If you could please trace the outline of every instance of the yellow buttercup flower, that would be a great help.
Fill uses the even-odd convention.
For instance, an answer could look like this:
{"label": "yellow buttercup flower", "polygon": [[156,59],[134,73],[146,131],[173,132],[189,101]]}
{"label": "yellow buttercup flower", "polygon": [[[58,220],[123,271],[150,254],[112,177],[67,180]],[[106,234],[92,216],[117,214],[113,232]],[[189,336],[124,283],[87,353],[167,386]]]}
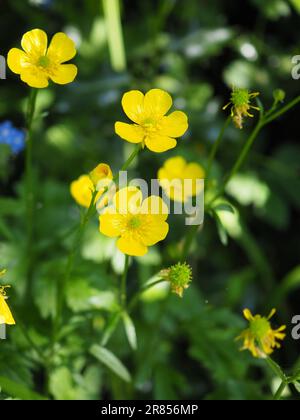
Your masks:
{"label": "yellow buttercup flower", "polygon": [[166,92],[159,89],[152,89],[145,95],[141,92],[136,90],[128,92],[123,96],[122,103],[123,108],[126,114],[135,124],[129,124],[121,122],[117,122],[115,126],[116,133],[123,139],[131,143],[137,144],[141,143],[153,152],[161,153],[176,147],[177,143],[176,138],[183,136],[188,128],[188,119],[185,113],[180,111],[176,111],[167,116],[166,115],[172,106],[172,97]]}
{"label": "yellow buttercup flower", "polygon": [[111,180],[113,179],[113,175],[111,169],[109,165],[102,163],[101,163],[91,172],[90,173],[90,178],[95,186],[96,186],[100,183],[106,182],[106,180]]}
{"label": "yellow buttercup flower", "polygon": [[[6,294],[5,289],[11,287],[9,286],[0,286],[0,324],[15,325],[15,321],[9,308],[6,302],[7,298]],[[6,270],[2,270],[1,272],[0,270],[0,277],[4,276],[6,272]]]}
{"label": "yellow buttercup flower", "polygon": [[205,170],[198,163],[187,163],[185,159],[181,157],[175,157],[167,160],[162,168],[158,171],[158,180],[168,197],[175,201],[184,202],[199,194],[203,188],[203,184],[198,181],[205,179]]}
{"label": "yellow buttercup flower", "polygon": [[48,40],[47,35],[43,30],[35,29],[24,34],[21,43],[23,50],[16,48],[11,49],[8,54],[8,66],[13,72],[20,75],[23,82],[34,88],[46,88],[49,84],[49,78],[55,83],[63,85],[73,82],[77,74],[77,67],[72,64],[63,64],[73,58],[76,54],[76,50],[74,42],[63,32],[55,34],[48,48]]}
{"label": "yellow buttercup flower", "polygon": [[229,103],[223,107],[223,110],[227,109],[231,104],[231,116],[234,123],[237,128],[242,129],[244,120],[245,117],[249,117],[253,118],[252,114],[249,113],[250,109],[260,110],[260,108],[255,106],[251,105],[251,100],[257,97],[260,94],[257,92],[251,92],[247,89],[237,88],[233,88],[231,95],[231,99]]}
{"label": "yellow buttercup flower", "polygon": [[255,315],[254,317],[249,309],[244,309],[244,316],[249,322],[249,328],[244,331],[236,340],[243,340],[243,346],[241,350],[249,350],[255,358],[265,358],[274,352],[274,349],[282,347],[278,341],[279,340],[284,340],[286,335],[282,332],[286,329],[286,326],[282,326],[276,330],[273,330],[271,325],[270,320],[276,312],[275,308],[271,311],[268,317],[263,317],[260,315]]}
{"label": "yellow buttercup flower", "polygon": [[151,196],[143,201],[142,193],[137,187],[126,187],[117,192],[114,197],[112,206],[106,208],[100,218],[100,232],[105,235],[112,238],[118,238],[117,245],[118,249],[125,254],[132,256],[143,256],[148,252],[148,248],[165,239],[169,230],[169,226],[166,221],[168,216],[168,210],[162,199],[156,196]]}

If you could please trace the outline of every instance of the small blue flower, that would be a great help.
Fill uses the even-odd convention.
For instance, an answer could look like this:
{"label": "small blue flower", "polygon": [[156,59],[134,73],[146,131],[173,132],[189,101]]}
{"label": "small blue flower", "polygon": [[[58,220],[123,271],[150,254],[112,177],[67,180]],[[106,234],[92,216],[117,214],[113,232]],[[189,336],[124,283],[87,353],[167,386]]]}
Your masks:
{"label": "small blue flower", "polygon": [[4,144],[8,145],[11,149],[13,154],[18,154],[24,150],[25,146],[25,132],[22,130],[15,128],[10,121],[6,121],[2,123],[0,123],[0,144]]}

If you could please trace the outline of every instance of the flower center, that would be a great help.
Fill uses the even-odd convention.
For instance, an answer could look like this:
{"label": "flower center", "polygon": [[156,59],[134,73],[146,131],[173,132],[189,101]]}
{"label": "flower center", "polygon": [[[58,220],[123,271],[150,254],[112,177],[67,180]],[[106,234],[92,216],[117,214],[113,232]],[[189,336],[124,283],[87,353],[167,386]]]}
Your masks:
{"label": "flower center", "polygon": [[149,133],[151,133],[156,132],[158,128],[157,121],[153,120],[155,119],[147,118],[149,119],[144,120],[143,125],[144,129]]}
{"label": "flower center", "polygon": [[250,325],[250,329],[255,338],[260,341],[266,336],[271,328],[269,321],[265,318],[257,317],[255,317],[255,319],[251,321]]}
{"label": "flower center", "polygon": [[138,229],[141,225],[142,224],[141,219],[137,216],[133,216],[128,220],[127,225],[127,227],[130,229],[134,230]]}
{"label": "flower center", "polygon": [[38,60],[38,61],[37,65],[41,67],[46,68],[49,66],[50,62],[49,58],[46,56],[41,56]]}

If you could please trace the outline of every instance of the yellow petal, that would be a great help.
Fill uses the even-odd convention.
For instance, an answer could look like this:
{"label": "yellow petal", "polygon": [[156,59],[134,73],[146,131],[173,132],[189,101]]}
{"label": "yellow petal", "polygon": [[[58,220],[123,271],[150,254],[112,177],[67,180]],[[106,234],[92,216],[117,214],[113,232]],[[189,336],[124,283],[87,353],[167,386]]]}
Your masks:
{"label": "yellow petal", "polygon": [[138,124],[140,124],[142,121],[144,117],[144,94],[141,92],[136,90],[132,90],[124,94],[123,98],[122,99],[122,106],[127,116],[134,122]]}
{"label": "yellow petal", "polygon": [[138,257],[139,256],[143,256],[148,252],[148,248],[145,245],[133,238],[128,235],[124,235],[126,236],[120,238],[117,242],[117,246],[119,250],[125,254],[130,256],[134,256]]}
{"label": "yellow petal", "polygon": [[108,208],[104,212],[100,217],[99,219],[100,223],[100,232],[106,236],[113,238],[118,237],[121,235],[123,227],[125,222],[124,220],[125,216],[116,213],[112,211]]}
{"label": "yellow petal", "polygon": [[34,29],[24,34],[24,35],[21,42],[22,47],[26,53],[33,57],[38,58],[45,55],[46,54],[48,42],[47,35],[45,32],[39,29]]}
{"label": "yellow petal", "polygon": [[139,188],[133,187],[125,187],[117,192],[114,198],[114,203],[115,207],[120,214],[130,214],[128,213],[134,214],[140,212],[142,201],[142,194]]}
{"label": "yellow petal", "polygon": [[85,175],[83,175],[77,180],[71,183],[70,190],[71,194],[74,199],[79,205],[84,207],[89,208],[92,198],[92,191],[94,190],[94,186],[89,176]]}
{"label": "yellow petal", "polygon": [[167,237],[169,230],[169,226],[167,222],[162,221],[162,216],[158,216],[152,215],[147,217],[147,227],[143,229],[143,232],[141,236],[141,239],[144,245],[148,246],[152,246],[163,240]]}
{"label": "yellow petal", "polygon": [[144,111],[148,118],[149,117],[162,118],[170,109],[172,106],[172,99],[170,95],[166,92],[162,90],[158,89],[152,89],[145,95],[144,104]]}
{"label": "yellow petal", "polygon": [[178,142],[174,139],[169,137],[157,136],[153,136],[149,137],[146,137],[145,142],[145,143],[149,150],[157,153],[161,153],[167,151],[176,147],[177,143]]}
{"label": "yellow petal", "polygon": [[60,64],[68,61],[72,59],[76,54],[76,49],[74,41],[70,38],[64,33],[61,32],[54,35],[50,44],[47,54],[47,56],[50,60]]}
{"label": "yellow petal", "polygon": [[89,175],[94,185],[97,186],[100,182],[101,180],[101,185],[100,183],[99,187],[108,187],[110,184],[110,182],[113,178],[113,174],[111,169],[110,166],[104,163],[100,163],[93,171],[91,171]]}
{"label": "yellow petal", "polygon": [[162,118],[161,123],[160,122],[161,126],[160,134],[164,136],[174,137],[175,138],[180,137],[184,135],[188,128],[188,119],[185,113],[184,113],[180,111],[176,111],[174,112],[168,116]]}
{"label": "yellow petal", "polygon": [[7,304],[6,303],[5,299],[1,294],[0,296],[0,324],[15,325],[15,321]]}
{"label": "yellow petal", "polygon": [[14,48],[9,51],[7,61],[8,66],[13,73],[19,74],[23,71],[22,70],[30,65],[28,61],[28,57],[25,52],[21,50],[16,48]]}
{"label": "yellow petal", "polygon": [[254,318],[250,310],[249,309],[245,309],[243,312],[245,319],[249,321],[252,321]]}
{"label": "yellow petal", "polygon": [[36,67],[32,66],[27,69],[21,72],[21,80],[26,83],[31,87],[38,88],[44,88],[48,87],[49,84],[48,79],[44,72],[40,70]]}
{"label": "yellow petal", "polygon": [[51,74],[50,76],[53,82],[62,85],[70,83],[72,83],[76,77],[78,72],[78,70],[76,66],[72,64],[63,64],[65,65],[60,65],[53,75]]}
{"label": "yellow petal", "polygon": [[134,144],[140,143],[143,141],[145,136],[143,128],[137,125],[132,124],[128,124],[120,122],[115,123],[115,130],[116,134],[120,136],[122,139],[126,140],[131,143],[136,143]]}
{"label": "yellow petal", "polygon": [[144,201],[141,207],[141,214],[150,215],[155,215],[160,216],[160,221],[164,221],[168,218],[169,212],[168,206],[166,204],[160,197],[156,196],[151,196],[144,200]]}

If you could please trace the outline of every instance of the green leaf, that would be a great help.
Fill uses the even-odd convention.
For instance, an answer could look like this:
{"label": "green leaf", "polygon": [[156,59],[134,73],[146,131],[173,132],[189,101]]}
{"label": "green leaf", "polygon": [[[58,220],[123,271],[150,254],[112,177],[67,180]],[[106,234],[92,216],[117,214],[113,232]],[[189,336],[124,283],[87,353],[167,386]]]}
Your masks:
{"label": "green leaf", "polygon": [[49,387],[52,394],[56,400],[75,400],[77,392],[73,382],[72,374],[66,367],[62,367],[53,371],[51,374]]}
{"label": "green leaf", "polygon": [[137,338],[135,326],[132,320],[128,314],[129,313],[124,312],[122,315],[122,317],[126,334],[128,339],[128,341],[132,349],[135,350],[137,349]]}
{"label": "green leaf", "polygon": [[103,346],[107,345],[108,342],[118,325],[121,316],[121,312],[119,312],[112,314],[112,315],[104,329],[103,336],[101,342],[101,343]]}
{"label": "green leaf", "polygon": [[105,348],[97,345],[93,345],[90,350],[90,353],[98,360],[102,363],[109,369],[126,382],[131,382],[131,376],[127,369],[122,363],[112,352]]}
{"label": "green leaf", "polygon": [[32,391],[26,387],[26,386],[11,380],[5,377],[0,376],[0,387],[2,391],[11,396],[22,400],[47,400],[47,398],[39,394]]}

